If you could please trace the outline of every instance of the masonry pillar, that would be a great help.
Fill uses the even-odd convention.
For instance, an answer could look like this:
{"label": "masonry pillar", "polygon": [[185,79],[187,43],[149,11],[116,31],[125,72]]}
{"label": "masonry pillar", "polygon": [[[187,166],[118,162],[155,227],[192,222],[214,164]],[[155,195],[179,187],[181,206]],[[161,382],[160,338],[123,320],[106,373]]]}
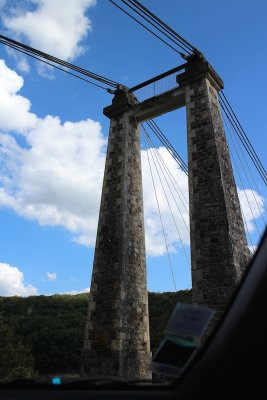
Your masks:
{"label": "masonry pillar", "polygon": [[185,72],[176,78],[180,86],[185,88],[187,119],[188,150],[189,188],[190,212],[190,225],[192,272],[192,288],[193,302],[196,304],[209,306],[217,311],[217,318],[219,318],[229,301],[242,276],[250,258],[250,254],[248,249],[236,186],[231,165],[218,99],[218,91],[223,88],[223,83],[209,63],[198,57],[193,56],[186,66]]}
{"label": "masonry pillar", "polygon": [[110,118],[110,129],[102,193],[89,302],[82,359],[82,372],[88,376],[110,376],[125,379],[150,379],[152,375],[149,371],[150,355],[149,320],[148,315],[148,298],[147,293],[143,205],[140,148],[140,136],[139,129],[132,115],[131,107],[136,101],[132,95],[118,91],[113,100],[112,105],[104,109],[104,114]]}

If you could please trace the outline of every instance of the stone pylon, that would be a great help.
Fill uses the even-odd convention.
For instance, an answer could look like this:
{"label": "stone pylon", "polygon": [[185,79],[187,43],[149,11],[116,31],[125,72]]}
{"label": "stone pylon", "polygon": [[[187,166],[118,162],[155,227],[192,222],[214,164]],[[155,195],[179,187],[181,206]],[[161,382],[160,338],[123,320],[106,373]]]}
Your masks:
{"label": "stone pylon", "polygon": [[177,77],[178,82],[185,91],[185,101],[187,116],[188,153],[189,187],[190,225],[192,272],[192,287],[193,303],[208,306],[216,310],[217,320],[224,310],[237,286],[250,259],[250,253],[247,246],[246,238],[237,190],[234,178],[218,100],[218,91],[223,88],[223,82],[208,62],[198,57],[192,57],[185,68],[185,72]]}
{"label": "stone pylon", "polygon": [[140,148],[140,135],[138,125],[133,117],[132,106],[137,102],[132,95],[118,91],[112,101],[112,105],[104,109],[104,114],[110,118],[110,129],[100,209],[89,302],[82,358],[82,373],[90,377],[103,376],[115,377],[125,379],[148,379],[152,377],[149,368],[151,354],[150,348],[145,248],[143,205]]}

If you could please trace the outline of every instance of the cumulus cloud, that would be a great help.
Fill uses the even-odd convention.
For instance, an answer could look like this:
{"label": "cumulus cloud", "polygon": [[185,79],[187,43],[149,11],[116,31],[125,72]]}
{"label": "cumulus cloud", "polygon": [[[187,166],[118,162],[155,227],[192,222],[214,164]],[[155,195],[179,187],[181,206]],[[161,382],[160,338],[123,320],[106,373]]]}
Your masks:
{"label": "cumulus cloud", "polygon": [[[30,112],[31,103],[28,99],[18,94],[24,83],[24,79],[14,71],[8,68],[3,60],[0,60],[0,118],[1,122],[0,129],[3,131],[13,131],[22,134],[26,134],[28,130],[34,126],[38,119],[34,114]],[[14,119],[14,110],[16,110],[16,116]]]}
{"label": "cumulus cloud", "polygon": [[26,37],[31,46],[60,58],[67,60],[73,59],[83,52],[84,48],[80,43],[91,29],[91,22],[85,14],[88,9],[96,4],[96,0],[30,0],[26,3],[27,9],[23,9],[21,4],[17,3],[17,7],[10,9],[6,9],[6,13],[2,18],[5,27],[18,37],[22,35]]}
{"label": "cumulus cloud", "polygon": [[6,47],[5,49],[9,55],[13,57],[17,62],[17,66],[18,70],[24,73],[29,73],[31,68],[27,58],[26,57],[26,56],[21,53],[20,53],[12,48]]}
{"label": "cumulus cloud", "polygon": [[39,62],[38,62],[36,66],[37,67],[37,71],[39,75],[47,79],[53,80],[54,78],[55,80],[54,72],[54,68],[52,66]]}
{"label": "cumulus cloud", "polygon": [[[6,109],[6,114],[11,118],[6,122],[4,116],[0,121],[0,128],[5,132],[0,135],[1,140],[0,153],[1,164],[0,173],[2,184],[0,188],[0,205],[12,208],[15,212],[24,217],[36,220],[42,225],[61,226],[73,233],[73,240],[80,244],[94,246],[95,239],[102,182],[105,158],[106,140],[103,136],[100,124],[89,119],[84,121],[74,122],[67,121],[63,125],[58,117],[49,115],[41,119],[30,112],[30,101],[18,94],[23,84],[23,79],[2,62],[0,66],[0,83],[7,96],[14,98],[12,103]],[[147,253],[151,255],[165,254],[166,250],[162,234],[161,224],[158,215],[156,199],[153,194],[153,186],[149,171],[149,167],[145,150],[142,154],[145,208],[146,242]],[[186,198],[179,205],[180,212],[172,200],[171,206],[180,231],[182,241],[188,245],[189,238],[186,226],[188,226],[187,183],[187,177],[178,167],[167,151],[163,148],[158,150]],[[174,224],[159,181],[155,179],[161,211],[164,221],[164,228],[167,234],[170,251],[177,251],[180,245],[177,241],[177,232]],[[6,133],[14,131],[23,134],[27,145],[21,146],[12,135]],[[11,116],[14,112],[14,102],[16,106],[16,113],[23,116],[21,123],[17,124]]]}
{"label": "cumulus cloud", "polygon": [[[158,149],[152,149],[153,154],[158,154],[158,159],[161,163],[161,167],[156,169],[151,156],[151,152],[149,153],[150,157],[151,167],[157,195],[155,196],[153,183],[150,171],[147,151],[143,150],[141,154],[142,159],[143,181],[145,220],[146,244],[146,251],[148,255],[157,256],[167,253],[162,228],[162,223],[166,236],[169,252],[177,252],[182,245],[189,245],[189,220],[188,197],[188,179],[186,175],[177,165],[173,158],[165,148]],[[161,215],[161,220],[158,211],[158,203]],[[165,161],[162,164],[161,160]]]}
{"label": "cumulus cloud", "polygon": [[[34,114],[30,112],[30,101],[18,94],[23,84],[23,79],[13,71],[8,68],[3,61],[0,61],[0,93],[4,93],[6,98],[13,99],[5,104],[0,95],[0,161],[0,206],[5,206],[11,208],[20,215],[27,218],[36,220],[42,225],[61,226],[73,233],[76,242],[94,245],[105,157],[106,140],[102,135],[100,123],[89,119],[77,122],[66,121],[63,125],[58,117],[49,115],[41,119]],[[25,143],[21,145],[12,135],[14,131],[24,136]],[[1,113],[4,106],[6,113]],[[16,118],[14,118],[14,110],[16,110]]]}
{"label": "cumulus cloud", "polygon": [[27,147],[21,148],[12,136],[0,135],[2,143],[0,149],[0,156],[5,162],[0,171],[4,185],[0,190],[0,205],[10,207],[20,215],[27,218],[37,220],[42,225],[61,226],[77,235],[76,241],[83,243],[85,232],[88,245],[94,244],[100,198],[101,186],[105,156],[106,141],[102,136],[100,124],[90,119],[74,123],[68,122],[62,124],[59,118],[48,116],[38,121],[28,134],[27,139]]}
{"label": "cumulus cloud", "polygon": [[84,289],[78,290],[73,290],[60,293],[58,294],[67,295],[75,295],[83,293],[88,293],[90,292],[90,288],[89,287]]}
{"label": "cumulus cloud", "polygon": [[57,279],[57,274],[54,272],[50,272],[46,271],[48,272],[46,273],[48,281],[53,282]]}
{"label": "cumulus cloud", "polygon": [[[99,123],[90,119],[76,122],[67,121],[63,124],[59,117],[50,115],[40,118],[30,111],[30,100],[18,94],[23,85],[23,79],[15,72],[11,70],[0,59],[0,93],[4,94],[4,98],[10,100],[5,103],[0,95],[0,206],[10,208],[22,217],[38,221],[40,225],[60,226],[72,233],[72,240],[82,245],[94,246],[97,226],[99,206],[105,159],[106,141]],[[178,252],[183,245],[189,247],[188,184],[187,177],[178,166],[166,149],[160,147],[157,151],[160,158],[164,160],[165,166],[162,165],[160,174],[169,202],[168,206],[160,180],[154,167],[154,180],[164,228],[170,252]],[[146,243],[147,255],[156,256],[166,254],[166,249],[147,157],[147,153],[144,149],[141,153],[142,158]],[[253,230],[252,213],[246,205],[246,194],[252,204],[254,218],[259,216],[255,202],[255,197],[262,212],[263,210],[263,200],[256,192],[239,190],[239,195],[243,210],[249,229]],[[23,137],[23,144],[14,136],[13,131]],[[166,186],[165,178],[170,173],[172,177]],[[16,109],[16,118],[13,117]],[[5,107],[5,113],[1,112]]]}
{"label": "cumulus cloud", "polygon": [[248,231],[251,232],[255,229],[254,220],[261,216],[264,212],[264,198],[257,193],[256,191],[249,189],[243,189],[245,190],[238,189],[238,193],[241,206],[243,214],[243,216],[245,220]]}
{"label": "cumulus cloud", "polygon": [[21,57],[18,62],[18,69],[23,72],[27,73],[30,72],[30,66],[26,58],[25,57]]}
{"label": "cumulus cloud", "polygon": [[31,285],[24,282],[24,276],[22,272],[16,267],[14,267],[6,263],[0,263],[0,296],[24,296],[37,295],[37,289]]}

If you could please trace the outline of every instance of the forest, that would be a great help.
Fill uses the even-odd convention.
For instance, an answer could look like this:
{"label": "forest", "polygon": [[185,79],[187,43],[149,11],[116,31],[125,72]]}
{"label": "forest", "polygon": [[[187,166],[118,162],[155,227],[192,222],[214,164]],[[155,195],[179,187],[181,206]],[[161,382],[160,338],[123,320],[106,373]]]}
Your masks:
{"label": "forest", "polygon": [[[85,293],[74,295],[63,295],[19,297],[0,297],[0,383],[13,379],[38,377],[48,374],[79,374],[81,349],[83,345],[83,339],[89,294]],[[164,328],[177,302],[191,303],[191,290],[184,290],[179,292],[149,293],[149,310],[151,345],[152,354],[156,350],[160,342]]]}

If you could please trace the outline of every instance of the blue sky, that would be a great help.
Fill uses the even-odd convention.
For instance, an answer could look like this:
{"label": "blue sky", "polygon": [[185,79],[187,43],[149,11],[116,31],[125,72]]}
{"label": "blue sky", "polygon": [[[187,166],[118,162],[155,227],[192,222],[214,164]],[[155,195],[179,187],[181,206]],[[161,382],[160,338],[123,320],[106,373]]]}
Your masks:
{"label": "blue sky", "polygon": [[[112,100],[112,95],[61,72],[49,69],[0,45],[0,295],[22,295],[79,292],[89,288],[109,121],[101,112]],[[115,8],[108,0],[50,0],[0,1],[1,15],[0,27],[1,33],[131,87],[184,62],[181,58]],[[263,0],[240,0],[217,2],[211,0],[178,2],[173,0],[157,1],[146,0],[142,2],[194,45],[202,51],[224,81],[225,93],[243,125],[261,160],[266,162],[266,127],[267,57],[265,49],[267,36],[267,3]],[[174,289],[158,216],[147,160],[146,150],[142,140],[142,152],[147,256],[148,288],[152,291],[170,291]],[[177,289],[191,288],[190,268],[184,253],[189,257],[189,243],[187,229],[176,209],[175,216],[179,226],[183,247],[174,228],[159,181],[156,181],[171,257]],[[257,186],[253,193],[243,178],[244,188],[237,175],[237,182],[252,244],[257,245],[259,236],[244,195],[249,197],[260,232],[263,225],[258,209],[263,210],[267,192],[258,176],[254,173]],[[180,110],[156,119],[158,124],[182,157],[186,160],[185,110]],[[183,192],[187,196],[187,178],[156,140],[157,147]]]}

